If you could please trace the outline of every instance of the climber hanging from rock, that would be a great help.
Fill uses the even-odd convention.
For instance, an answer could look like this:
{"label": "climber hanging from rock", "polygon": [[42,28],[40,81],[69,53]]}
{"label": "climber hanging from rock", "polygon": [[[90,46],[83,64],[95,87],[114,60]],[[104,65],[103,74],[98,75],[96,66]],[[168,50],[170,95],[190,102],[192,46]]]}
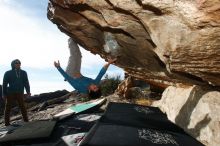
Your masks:
{"label": "climber hanging from rock", "polygon": [[69,82],[73,88],[74,88],[80,93],[89,95],[90,98],[99,98],[101,95],[101,91],[99,85],[101,79],[106,72],[110,64],[114,63],[117,59],[116,58],[112,59],[108,59],[108,63],[107,63],[104,65],[95,79],[89,78],[82,75],[80,71],[81,67],[81,58],[82,56],[79,48],[75,41],[71,38],[69,38],[68,42],[70,51],[70,55],[68,63],[66,70],[66,72],[60,67],[60,63],[58,59],[57,63],[56,61],[54,61],[54,65],[63,76],[65,79],[65,80]]}

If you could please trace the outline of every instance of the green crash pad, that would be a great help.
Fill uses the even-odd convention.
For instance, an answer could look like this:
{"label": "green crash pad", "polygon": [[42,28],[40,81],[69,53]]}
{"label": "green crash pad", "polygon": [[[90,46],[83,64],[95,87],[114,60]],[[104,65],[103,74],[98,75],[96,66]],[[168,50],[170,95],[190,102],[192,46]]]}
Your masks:
{"label": "green crash pad", "polygon": [[105,98],[102,99],[92,100],[88,102],[77,104],[73,106],[72,106],[65,110],[55,115],[54,118],[58,118],[60,119],[65,118],[65,117],[70,115],[79,113],[92,108],[103,104],[106,100]]}

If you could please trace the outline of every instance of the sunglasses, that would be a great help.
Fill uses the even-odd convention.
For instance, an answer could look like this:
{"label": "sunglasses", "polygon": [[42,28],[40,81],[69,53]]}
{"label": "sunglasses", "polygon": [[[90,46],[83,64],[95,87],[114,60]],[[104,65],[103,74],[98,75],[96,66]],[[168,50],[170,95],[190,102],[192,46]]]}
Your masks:
{"label": "sunglasses", "polygon": [[22,64],[19,62],[15,62],[15,64]]}

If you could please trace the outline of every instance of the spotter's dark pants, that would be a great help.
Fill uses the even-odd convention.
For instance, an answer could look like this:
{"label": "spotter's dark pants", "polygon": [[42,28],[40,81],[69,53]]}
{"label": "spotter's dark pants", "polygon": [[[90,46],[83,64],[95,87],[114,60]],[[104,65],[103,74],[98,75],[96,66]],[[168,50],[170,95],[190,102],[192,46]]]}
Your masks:
{"label": "spotter's dark pants", "polygon": [[10,113],[12,106],[15,101],[18,103],[19,108],[20,108],[23,119],[26,122],[28,122],[27,110],[26,109],[24,101],[24,94],[20,93],[15,93],[8,95],[6,98],[5,110],[4,112],[5,126],[11,125],[10,124]]}

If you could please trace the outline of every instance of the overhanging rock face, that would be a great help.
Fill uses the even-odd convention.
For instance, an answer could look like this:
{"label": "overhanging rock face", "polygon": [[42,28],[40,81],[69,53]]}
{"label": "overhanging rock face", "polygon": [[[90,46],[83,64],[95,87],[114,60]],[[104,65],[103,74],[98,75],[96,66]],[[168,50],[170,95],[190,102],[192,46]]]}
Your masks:
{"label": "overhanging rock face", "polygon": [[57,25],[60,30],[76,40],[81,46],[95,54],[99,54],[103,58],[107,58],[107,56],[117,56],[118,58],[116,65],[122,68],[130,74],[137,77],[145,80],[150,83],[162,86],[173,85],[178,83],[203,85],[220,86],[220,4],[219,0],[183,0],[179,1],[173,0],[168,0],[164,1],[158,0],[50,0],[48,7],[48,18]]}

